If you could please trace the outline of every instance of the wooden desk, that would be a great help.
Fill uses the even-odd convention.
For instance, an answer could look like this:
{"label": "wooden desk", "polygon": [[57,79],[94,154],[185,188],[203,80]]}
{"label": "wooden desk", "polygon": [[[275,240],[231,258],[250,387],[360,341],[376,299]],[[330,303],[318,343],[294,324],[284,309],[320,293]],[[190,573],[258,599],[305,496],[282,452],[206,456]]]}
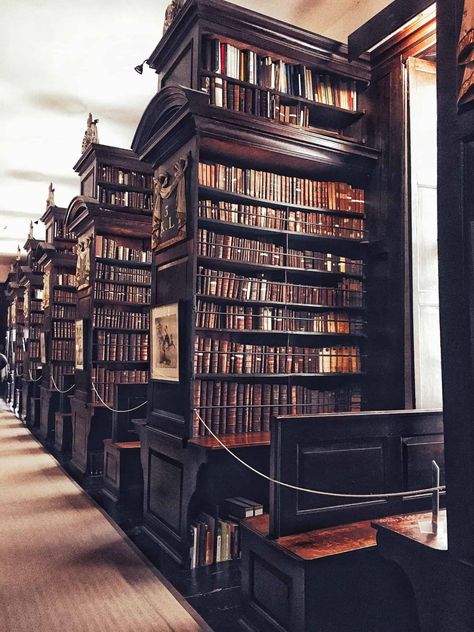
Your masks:
{"label": "wooden desk", "polygon": [[[437,534],[427,533],[420,526],[429,525],[431,520],[431,512],[425,512],[385,518],[372,523],[377,532],[378,550],[383,557],[399,565],[410,580],[416,601],[419,623],[421,632],[471,632],[474,628],[474,611],[472,603],[473,588],[472,567],[457,564],[448,554],[446,511],[441,511],[439,521]],[[470,590],[461,590],[461,586],[471,586]]]}
{"label": "wooden desk", "polygon": [[410,598],[408,583],[399,569],[379,556],[376,547],[376,534],[368,520],[269,539],[269,515],[262,515],[242,522],[242,585],[245,607],[242,623],[246,628],[277,632],[343,632],[418,632],[414,600]]}

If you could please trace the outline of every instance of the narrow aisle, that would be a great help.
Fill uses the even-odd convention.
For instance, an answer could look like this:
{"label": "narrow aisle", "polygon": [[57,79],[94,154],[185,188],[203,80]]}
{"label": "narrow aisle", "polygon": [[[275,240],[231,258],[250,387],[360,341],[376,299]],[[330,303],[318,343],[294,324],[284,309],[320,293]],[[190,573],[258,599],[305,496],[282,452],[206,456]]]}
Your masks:
{"label": "narrow aisle", "polygon": [[146,563],[130,544],[125,536],[113,526],[82,490],[60,469],[56,462],[1,402],[0,407],[0,632],[143,632],[160,631],[194,632],[211,629],[187,605],[183,605],[168,588],[166,583]]}

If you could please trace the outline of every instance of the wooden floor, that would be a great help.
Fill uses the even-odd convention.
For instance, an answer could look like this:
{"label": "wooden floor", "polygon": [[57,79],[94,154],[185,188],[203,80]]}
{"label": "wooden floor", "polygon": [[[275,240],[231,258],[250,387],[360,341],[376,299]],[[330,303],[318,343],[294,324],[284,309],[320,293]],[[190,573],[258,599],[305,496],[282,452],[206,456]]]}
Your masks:
{"label": "wooden floor", "polygon": [[163,631],[192,632],[210,629],[156,572],[88,497],[60,468],[56,462],[6,408],[2,401],[0,407],[0,632],[140,632]]}

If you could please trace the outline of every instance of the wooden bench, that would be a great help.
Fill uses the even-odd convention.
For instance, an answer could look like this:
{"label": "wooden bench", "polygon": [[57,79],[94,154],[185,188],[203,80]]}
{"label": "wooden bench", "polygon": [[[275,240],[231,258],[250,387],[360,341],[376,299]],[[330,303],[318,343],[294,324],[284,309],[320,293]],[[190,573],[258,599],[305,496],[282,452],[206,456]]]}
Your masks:
{"label": "wooden bench", "polygon": [[[328,632],[346,630],[353,632],[414,632],[418,629],[415,605],[410,586],[399,567],[380,557],[376,549],[375,533],[370,526],[371,519],[395,513],[429,507],[430,494],[411,497],[366,499],[331,498],[299,492],[270,483],[270,516],[249,519],[242,524],[242,581],[245,606],[243,625],[260,630]],[[300,487],[346,493],[376,493],[431,487],[431,462],[434,457],[443,466],[442,416],[440,411],[386,411],[278,418],[272,421],[270,459],[272,477]]]}

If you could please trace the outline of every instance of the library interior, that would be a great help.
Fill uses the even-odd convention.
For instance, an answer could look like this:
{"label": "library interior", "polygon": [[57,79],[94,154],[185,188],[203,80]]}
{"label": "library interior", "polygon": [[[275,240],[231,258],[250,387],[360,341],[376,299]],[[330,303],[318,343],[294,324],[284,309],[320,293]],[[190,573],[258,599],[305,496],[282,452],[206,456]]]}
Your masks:
{"label": "library interior", "polygon": [[68,630],[264,632],[474,632],[474,67],[474,0],[317,1],[289,4],[278,1],[172,0],[163,13],[163,34],[137,71],[158,81],[127,148],[100,143],[100,110],[85,118],[74,165],[76,193],[66,206],[56,205],[61,182],[46,181],[39,213],[30,215],[17,251],[5,253],[0,236],[0,499],[6,518],[0,530],[0,590],[5,632]]}

